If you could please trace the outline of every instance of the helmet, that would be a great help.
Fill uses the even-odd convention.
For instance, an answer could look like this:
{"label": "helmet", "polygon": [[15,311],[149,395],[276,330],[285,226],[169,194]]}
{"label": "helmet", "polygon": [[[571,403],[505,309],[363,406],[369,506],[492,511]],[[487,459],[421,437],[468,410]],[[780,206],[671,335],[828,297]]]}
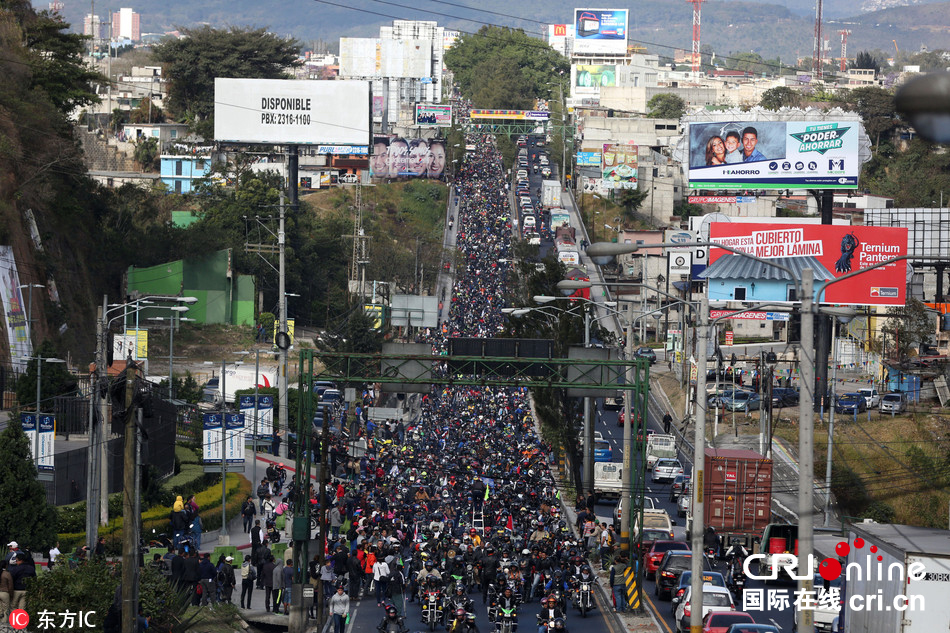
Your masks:
{"label": "helmet", "polygon": [[581,573],[584,574],[591,574],[592,572],[590,566],[585,564],[581,569]]}
{"label": "helmet", "polygon": [[472,527],[474,528],[470,528],[469,533],[471,535],[476,535],[477,533],[477,532],[476,528]]}
{"label": "helmet", "polygon": [[427,570],[432,570],[434,566],[433,561],[429,560],[426,560],[424,565]]}
{"label": "helmet", "polygon": [[544,600],[545,603],[556,603],[556,598],[552,595],[548,595]]}
{"label": "helmet", "polygon": [[476,616],[474,613],[467,613],[466,615],[466,619],[470,622],[472,622],[475,620]]}
{"label": "helmet", "polygon": [[386,613],[389,615],[393,615],[397,614],[397,610],[395,606],[394,605],[390,605],[386,607]]}
{"label": "helmet", "polygon": [[456,593],[460,595],[465,595],[466,590],[464,586],[460,583],[456,585]]}
{"label": "helmet", "polygon": [[554,628],[557,630],[564,630],[565,628],[565,622],[563,618],[556,618],[554,622]]}
{"label": "helmet", "polygon": [[462,618],[466,616],[466,610],[463,608],[458,608],[455,613],[456,617],[458,618]]}

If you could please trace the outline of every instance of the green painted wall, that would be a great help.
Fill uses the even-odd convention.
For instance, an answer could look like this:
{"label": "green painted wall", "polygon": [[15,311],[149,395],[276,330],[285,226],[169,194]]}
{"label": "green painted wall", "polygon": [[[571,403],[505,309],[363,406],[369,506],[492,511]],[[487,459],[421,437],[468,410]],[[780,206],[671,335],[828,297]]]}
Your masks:
{"label": "green painted wall", "polygon": [[[127,293],[156,294],[194,296],[199,300],[184,315],[201,323],[227,323],[252,326],[255,322],[255,286],[253,277],[245,275],[234,275],[233,279],[228,277],[230,251],[226,249],[202,256],[140,269],[129,267]],[[149,316],[162,316],[162,311],[155,311],[155,315],[142,313],[140,319]]]}

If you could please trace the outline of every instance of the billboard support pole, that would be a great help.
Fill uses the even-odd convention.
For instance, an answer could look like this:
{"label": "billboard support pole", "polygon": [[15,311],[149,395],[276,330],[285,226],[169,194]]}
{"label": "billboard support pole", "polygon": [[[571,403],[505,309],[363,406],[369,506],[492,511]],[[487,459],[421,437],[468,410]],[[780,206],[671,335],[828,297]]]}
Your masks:
{"label": "billboard support pole", "polygon": [[[833,407],[834,403],[827,400],[829,396],[828,365],[832,343],[831,338],[831,320],[829,316],[818,312],[815,318],[816,338],[815,342],[816,356],[815,364],[816,392],[816,405],[820,405],[820,411],[824,411],[828,407]],[[817,192],[816,196],[818,200],[821,225],[831,225],[833,217],[833,190],[824,189]]]}

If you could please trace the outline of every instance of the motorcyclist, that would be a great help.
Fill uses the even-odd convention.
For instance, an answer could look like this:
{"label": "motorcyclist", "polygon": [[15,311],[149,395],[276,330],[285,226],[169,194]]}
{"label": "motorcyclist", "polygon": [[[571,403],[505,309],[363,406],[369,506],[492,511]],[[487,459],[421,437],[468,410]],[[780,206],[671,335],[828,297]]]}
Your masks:
{"label": "motorcyclist", "polygon": [[475,602],[468,597],[465,586],[462,584],[458,584],[452,596],[448,598],[447,608],[452,611],[457,611],[458,609],[462,609],[467,612],[473,612],[475,607],[474,603]]}
{"label": "motorcyclist", "polygon": [[542,601],[543,607],[537,617],[538,621],[538,633],[547,633],[548,623],[564,618],[564,614],[556,605],[556,600],[554,596],[549,596]]}
{"label": "motorcyclist", "polygon": [[703,544],[704,550],[713,549],[715,555],[719,554],[721,541],[718,534],[713,526],[708,526],[703,538]]}
{"label": "motorcyclist", "polygon": [[512,630],[517,630],[517,610],[519,603],[513,590],[510,586],[505,588],[504,592],[493,601],[489,609],[489,617],[491,622],[497,622],[501,614],[501,610],[514,610],[512,613],[514,621]]}
{"label": "motorcyclist", "polygon": [[463,609],[457,609],[455,612],[455,617],[451,623],[447,626],[448,633],[478,633],[478,629],[474,622],[475,617],[475,613],[468,613]]}
{"label": "motorcyclist", "polygon": [[408,633],[409,629],[405,625],[404,618],[400,617],[395,606],[391,605],[386,607],[386,613],[376,629],[382,633]]}
{"label": "motorcyclist", "polygon": [[730,543],[729,547],[726,551],[724,557],[728,560],[738,560],[740,563],[746,559],[749,554],[746,548],[738,538],[733,538]]}

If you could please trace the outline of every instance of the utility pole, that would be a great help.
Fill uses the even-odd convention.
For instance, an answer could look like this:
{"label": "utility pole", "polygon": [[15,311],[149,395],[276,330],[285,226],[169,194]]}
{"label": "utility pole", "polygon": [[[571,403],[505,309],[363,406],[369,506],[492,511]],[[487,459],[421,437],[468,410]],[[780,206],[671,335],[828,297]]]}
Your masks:
{"label": "utility pole", "polygon": [[[98,495],[100,508],[99,513],[99,525],[108,525],[109,517],[109,504],[108,500],[109,488],[108,484],[107,449],[108,439],[111,434],[111,426],[107,426],[109,419],[109,403],[107,390],[100,389],[100,426],[98,434],[98,460],[97,469],[100,480]],[[108,374],[106,345],[108,344],[108,323],[107,319],[108,297],[104,295],[102,304],[101,339],[98,348],[97,365],[98,379],[108,384]],[[123,318],[123,329],[126,324]]]}
{"label": "utility pole", "polygon": [[[628,387],[624,395],[624,407],[623,411],[625,418],[623,434],[623,481],[622,497],[624,501],[621,513],[621,525],[620,546],[621,552],[632,556],[633,552],[630,551],[630,527],[633,497],[633,492],[631,484],[633,480],[632,471],[634,462],[632,458],[633,450],[632,435],[631,404],[634,392]],[[633,333],[634,319],[629,319],[627,326],[626,357],[627,364],[626,378],[629,386],[633,381],[631,368],[634,361],[633,352]]]}
{"label": "utility pole", "polygon": [[696,553],[691,559],[691,593],[693,602],[690,619],[690,633],[699,633],[702,627],[703,610],[702,605],[703,592],[702,588],[704,519],[704,474],[706,419],[707,407],[706,386],[708,343],[710,331],[708,294],[705,289],[701,295],[700,307],[697,328],[697,350],[696,348],[697,379],[695,403],[696,409],[693,464],[694,470],[692,482],[693,494],[693,520],[690,543],[692,551]]}
{"label": "utility pole", "polygon": [[104,308],[100,307],[97,311],[96,330],[96,357],[95,370],[90,373],[89,410],[88,421],[88,442],[87,447],[88,463],[86,483],[87,494],[86,499],[86,544],[92,552],[98,539],[98,531],[99,497],[101,493],[99,477],[100,460],[99,446],[102,442],[102,428],[105,420],[96,421],[95,408],[95,399],[100,390],[100,382],[103,368],[99,361],[103,351],[103,330]]}
{"label": "utility pole", "polygon": [[138,493],[136,486],[138,431],[135,409],[133,405],[136,385],[136,366],[130,356],[125,371],[124,418],[125,436],[124,440],[123,505],[124,526],[123,530],[122,583],[122,610],[121,615],[122,633],[136,633],[138,629],[137,621],[138,607],[138,579],[139,569],[138,562],[140,531],[138,527],[140,515],[136,515],[134,500]]}
{"label": "utility pole", "polygon": [[229,545],[229,536],[227,524],[226,507],[227,494],[226,493],[227,483],[226,479],[227,473],[226,443],[227,427],[226,417],[227,413],[226,404],[226,361],[222,360],[222,369],[220,378],[221,398],[221,472],[222,485],[221,487],[222,501],[221,507],[222,517],[222,524],[219,535],[219,544],[225,546]]}
{"label": "utility pole", "polygon": [[[817,354],[811,348],[811,343],[814,339],[813,292],[814,271],[809,268],[802,270],[801,325],[802,344],[800,416],[799,429],[799,509],[798,554],[804,561],[813,551],[814,504],[813,497],[814,460],[813,445],[814,419],[814,403],[810,387],[814,384],[815,362]],[[814,633],[814,610],[802,609],[798,629],[798,633]],[[805,595],[812,595],[813,585],[813,576],[809,573],[805,579],[799,581],[798,588]]]}

